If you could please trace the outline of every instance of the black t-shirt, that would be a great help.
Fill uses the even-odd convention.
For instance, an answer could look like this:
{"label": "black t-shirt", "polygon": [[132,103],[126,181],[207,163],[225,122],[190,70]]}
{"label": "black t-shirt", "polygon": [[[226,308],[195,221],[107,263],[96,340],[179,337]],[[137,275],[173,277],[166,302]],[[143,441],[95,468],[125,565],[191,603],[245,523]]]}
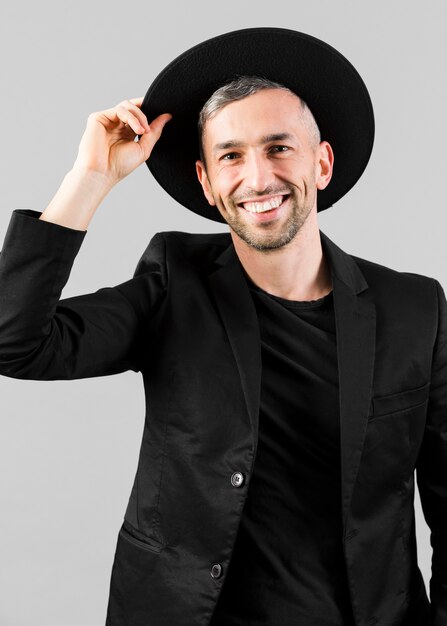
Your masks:
{"label": "black t-shirt", "polygon": [[350,626],[354,624],[343,555],[341,505],[341,471],[338,378],[333,292],[315,301],[292,301],[274,296],[260,289],[246,276],[259,318],[262,349],[262,372],[258,446],[254,469],[229,569],[211,622],[212,626],[292,626]]}

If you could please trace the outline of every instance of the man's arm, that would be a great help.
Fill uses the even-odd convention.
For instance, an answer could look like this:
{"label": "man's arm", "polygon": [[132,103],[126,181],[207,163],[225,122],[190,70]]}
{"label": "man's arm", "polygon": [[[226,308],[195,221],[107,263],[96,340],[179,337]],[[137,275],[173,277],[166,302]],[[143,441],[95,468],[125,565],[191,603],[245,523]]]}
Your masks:
{"label": "man's arm", "polygon": [[96,292],[60,300],[61,292],[68,279],[74,260],[86,233],[38,219],[39,211],[14,210],[0,257],[0,374],[14,378],[38,380],[73,379],[114,374],[131,369],[138,372],[141,368],[141,360],[150,340],[150,320],[161,305],[165,291],[164,238],[157,233],[151,240],[147,252],[151,263],[145,270],[122,284],[100,289]]}
{"label": "man's arm", "polygon": [[430,539],[433,550],[432,563],[432,574],[430,582],[430,597],[432,608],[430,626],[445,626],[447,622],[447,304],[445,294],[439,282],[435,280],[439,306],[438,328],[433,356],[430,392],[425,432],[417,464],[417,480],[424,516],[431,532]]}
{"label": "man's arm", "polygon": [[[156,118],[149,127],[145,117],[138,107],[142,101],[140,97],[89,116],[86,130],[81,141],[76,162],[45,211],[17,210],[13,212],[0,257],[0,374],[12,377],[46,380],[80,378],[113,374],[130,369],[138,371],[147,321],[160,303],[164,293],[163,272],[163,247],[155,235],[149,247],[155,258],[150,270],[120,285],[101,289],[94,293],[60,301],[60,296],[85,235],[87,226],[101,201],[112,187],[147,159],[169,116],[165,114]],[[139,142],[135,142],[135,133],[144,132]]]}

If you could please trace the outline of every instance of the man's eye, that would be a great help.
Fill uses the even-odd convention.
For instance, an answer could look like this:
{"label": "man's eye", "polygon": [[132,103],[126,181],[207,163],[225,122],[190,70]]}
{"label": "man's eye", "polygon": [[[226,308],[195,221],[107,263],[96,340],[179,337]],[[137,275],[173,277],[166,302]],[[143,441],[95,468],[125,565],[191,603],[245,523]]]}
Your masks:
{"label": "man's eye", "polygon": [[233,152],[225,154],[221,158],[221,160],[234,160],[238,155],[237,153]]}
{"label": "man's eye", "polygon": [[270,151],[275,152],[285,152],[289,150],[288,146],[282,145],[277,145],[271,147]]}

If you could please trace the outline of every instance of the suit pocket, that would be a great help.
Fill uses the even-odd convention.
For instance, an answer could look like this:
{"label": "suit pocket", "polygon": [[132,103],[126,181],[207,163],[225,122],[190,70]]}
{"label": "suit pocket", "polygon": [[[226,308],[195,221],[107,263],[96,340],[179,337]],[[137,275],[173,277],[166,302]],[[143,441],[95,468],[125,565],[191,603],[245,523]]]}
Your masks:
{"label": "suit pocket", "polygon": [[128,542],[135,546],[151,552],[160,553],[163,547],[161,543],[154,539],[145,535],[136,529],[126,521],[124,521],[120,530],[119,535]]}
{"label": "suit pocket", "polygon": [[376,396],[372,398],[371,403],[369,419],[370,421],[378,417],[414,408],[428,401],[430,382],[419,387],[380,396]]}

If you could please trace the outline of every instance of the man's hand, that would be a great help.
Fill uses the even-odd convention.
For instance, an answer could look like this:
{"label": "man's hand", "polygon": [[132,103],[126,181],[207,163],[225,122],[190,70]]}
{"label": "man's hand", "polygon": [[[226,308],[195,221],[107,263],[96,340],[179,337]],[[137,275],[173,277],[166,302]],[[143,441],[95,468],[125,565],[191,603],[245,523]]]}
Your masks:
{"label": "man's hand", "polygon": [[[80,143],[77,158],[72,168],[66,175],[55,195],[39,219],[79,230],[86,230],[96,210],[111,188],[149,158],[154,145],[159,138],[165,123],[173,117],[167,113],[161,115],[154,119],[149,126],[145,115],[140,109],[143,99],[142,97],[122,102],[113,108],[90,114],[87,121],[87,126]],[[142,134],[138,142],[134,140],[137,134]]]}
{"label": "man's hand", "polygon": [[[87,126],[79,146],[78,156],[73,167],[80,170],[98,173],[105,177],[112,186],[124,178],[149,158],[154,145],[159,138],[166,122],[170,120],[172,116],[168,113],[163,114],[154,119],[149,126],[146,116],[140,109],[144,97],[141,97],[123,101],[112,108],[90,114],[87,120]],[[138,141],[134,141],[137,134],[142,135]]]}

